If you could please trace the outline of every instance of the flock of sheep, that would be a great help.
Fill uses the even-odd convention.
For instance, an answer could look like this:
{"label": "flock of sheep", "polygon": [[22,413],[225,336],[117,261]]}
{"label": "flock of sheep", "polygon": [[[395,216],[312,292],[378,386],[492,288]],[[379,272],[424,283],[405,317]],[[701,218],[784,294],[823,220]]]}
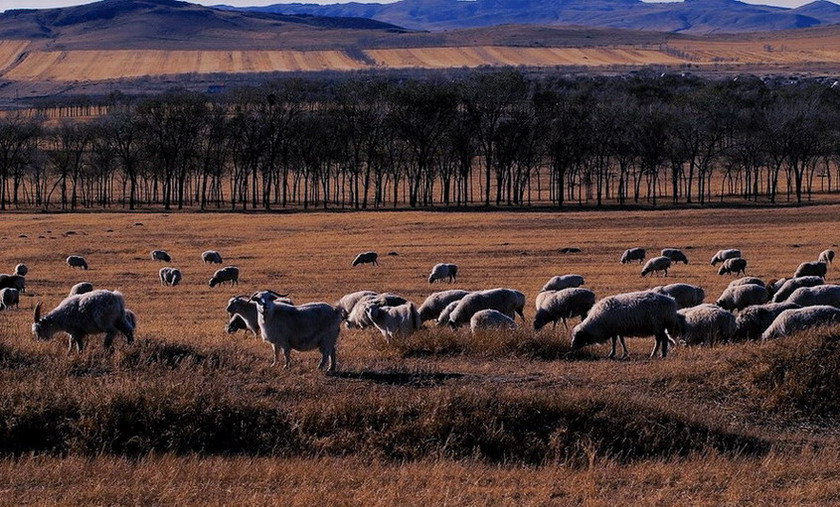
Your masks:
{"label": "flock of sheep", "polygon": [[[594,292],[585,288],[584,276],[573,274],[554,276],[544,285],[535,300],[534,331],[574,318],[582,319],[571,334],[572,350],[596,343],[611,343],[610,358],[615,356],[618,343],[627,357],[626,337],[654,336],[655,343],[651,356],[667,357],[668,348],[679,339],[689,345],[731,341],[779,338],[810,327],[840,323],[840,285],[825,284],[828,268],[834,259],[835,252],[827,249],[813,262],[802,262],[791,278],[768,281],[746,276],[732,281],[714,304],[704,304],[705,289],[685,283],[669,284],[642,291],[613,295],[597,300]],[[396,294],[359,291],[347,294],[334,304],[320,302],[297,305],[286,295],[267,290],[230,298],[226,310],[230,317],[226,330],[229,334],[245,329],[272,345],[275,365],[282,354],[286,368],[290,365],[290,351],[321,351],[320,368],[336,370],[338,341],[342,324],[348,328],[376,328],[387,341],[403,339],[419,330],[428,320],[450,328],[469,326],[472,333],[517,329],[516,315],[524,322],[525,294],[510,287],[476,291],[453,289],[433,293],[419,306]],[[104,347],[110,347],[117,332],[132,343],[138,317],[126,307],[122,293],[95,289],[88,281],[73,285],[68,296],[54,309],[42,317],[40,303],[36,304],[32,332],[37,338],[46,340],[61,332],[70,336],[69,349],[83,350],[86,335],[105,333]],[[634,247],[623,252],[620,263],[643,262],[642,276],[662,272],[666,276],[673,263],[689,264],[684,252],[670,247],[645,263],[646,250]],[[26,265],[19,264],[12,275],[0,275],[0,311],[17,307],[21,293],[25,292]],[[747,262],[736,248],[718,251],[711,260],[712,265],[722,264],[718,274],[745,274]],[[427,280],[457,282],[458,266],[454,264],[436,264]],[[239,268],[230,266],[217,270],[209,281],[210,287],[239,281]],[[159,270],[160,284],[174,287],[183,280],[179,268],[165,267]],[[355,258],[352,265],[377,264],[378,254],[366,251]],[[222,264],[222,256],[214,250],[201,253],[203,263]],[[69,267],[89,269],[85,258],[70,255],[66,261]],[[151,259],[169,263],[171,258],[164,250],[153,250]]]}

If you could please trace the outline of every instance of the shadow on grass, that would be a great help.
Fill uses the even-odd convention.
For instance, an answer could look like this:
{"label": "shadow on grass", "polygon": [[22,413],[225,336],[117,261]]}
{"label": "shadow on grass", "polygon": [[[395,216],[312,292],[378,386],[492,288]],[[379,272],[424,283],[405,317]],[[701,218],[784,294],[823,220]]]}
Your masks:
{"label": "shadow on grass", "polygon": [[463,378],[465,374],[457,373],[433,372],[380,371],[371,371],[364,370],[360,371],[342,371],[329,373],[329,376],[336,378],[355,380],[365,380],[380,384],[423,387],[440,385],[449,380],[457,380]]}

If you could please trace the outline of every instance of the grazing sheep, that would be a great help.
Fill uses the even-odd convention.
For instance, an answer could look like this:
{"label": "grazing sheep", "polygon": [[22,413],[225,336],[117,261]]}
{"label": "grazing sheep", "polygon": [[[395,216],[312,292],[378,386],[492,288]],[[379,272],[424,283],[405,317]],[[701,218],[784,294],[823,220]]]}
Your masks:
{"label": "grazing sheep", "polygon": [[578,287],[585,284],[583,276],[576,274],[568,274],[566,275],[554,276],[542,287],[541,292],[548,291],[556,291],[568,288]]}
{"label": "grazing sheep", "polygon": [[93,284],[89,282],[81,282],[72,286],[69,293],[69,296],[77,295],[92,292],[94,288]]}
{"label": "grazing sheep", "polygon": [[621,294],[607,297],[596,303],[584,320],[573,329],[571,344],[573,350],[592,344],[611,341],[612,348],[608,357],[615,357],[617,340],[621,343],[624,358],[629,355],[624,337],[655,336],[655,344],[651,358],[661,349],[661,357],[666,357],[669,343],[681,335],[681,320],[677,312],[678,308],[675,300],[668,296],[648,291]]}
{"label": "grazing sheep", "polygon": [[229,334],[233,334],[240,330],[250,330],[256,337],[258,332],[251,330],[246,322],[241,315],[237,314],[233,314],[224,330]]}
{"label": "grazing sheep", "polygon": [[802,287],[812,287],[825,284],[823,278],[816,276],[808,276],[789,279],[776,291],[773,297],[773,302],[784,302],[793,292]]}
{"label": "grazing sheep", "polygon": [[646,254],[645,249],[641,248],[631,248],[624,251],[620,259],[620,264],[626,264],[638,260],[640,265],[644,261]]}
{"label": "grazing sheep", "polygon": [[835,257],[835,253],[832,249],[828,249],[823,251],[819,254],[818,261],[827,264],[831,264]]}
{"label": "grazing sheep", "polygon": [[440,314],[437,320],[437,326],[444,326],[449,325],[450,317],[451,313],[453,312],[460,302],[460,299],[450,302],[444,309]]}
{"label": "grazing sheep", "polygon": [[812,287],[803,287],[796,290],[786,299],[786,302],[793,303],[803,307],[812,306],[832,306],[840,309],[840,285],[820,285]]}
{"label": "grazing sheep", "polygon": [[223,262],[222,257],[218,251],[210,250],[211,251],[206,251],[201,254],[202,261],[206,264],[208,263],[213,264],[220,264]]}
{"label": "grazing sheep", "polygon": [[66,262],[69,267],[74,268],[80,267],[86,270],[90,269],[89,268],[88,264],[84,258],[80,256],[72,255],[67,257]]}
{"label": "grazing sheep", "polygon": [[23,276],[15,275],[0,274],[0,289],[5,288],[13,288],[17,290],[21,293],[25,293],[25,279]]}
{"label": "grazing sheep", "polygon": [[745,274],[747,263],[746,259],[740,258],[731,258],[725,260],[722,265],[718,272],[719,275],[732,274]]}
{"label": "grazing sheep", "polygon": [[[376,294],[365,296],[357,301],[348,315],[343,318],[346,328],[352,328],[365,329],[374,325],[367,315],[367,309],[373,306],[399,306],[407,303],[409,301],[398,295],[388,293]],[[344,316],[344,312],[343,308],[339,308]]]}
{"label": "grazing sheep", "polygon": [[340,332],[341,310],[326,303],[312,303],[296,306],[273,301],[266,292],[261,297],[252,296],[252,300],[257,304],[258,322],[263,340],[271,344],[273,351],[273,367],[282,353],[284,357],[284,368],[289,368],[291,361],[290,350],[305,351],[317,349],[321,352],[322,357],[318,365],[319,369],[327,368],[333,372],[337,367],[337,345]]}
{"label": "grazing sheep", "polygon": [[212,287],[223,284],[225,282],[231,282],[231,286],[239,283],[239,269],[234,266],[227,266],[227,267],[217,270],[209,281],[209,286]]}
{"label": "grazing sheep", "polygon": [[410,302],[397,306],[369,306],[366,311],[368,318],[381,333],[388,344],[393,339],[405,338],[421,327],[422,323],[416,306]]}
{"label": "grazing sheep", "polygon": [[130,325],[132,329],[136,332],[137,328],[137,318],[135,313],[131,310],[126,308],[125,313],[125,318],[126,322]]}
{"label": "grazing sheep", "polygon": [[171,258],[169,254],[162,250],[151,250],[151,256],[152,260],[158,261],[171,262]]}
{"label": "grazing sheep", "polygon": [[646,263],[641,272],[641,276],[643,277],[652,272],[657,273],[660,271],[664,271],[664,276],[668,277],[667,276],[668,270],[671,266],[671,259],[663,256],[659,256],[651,259]]}
{"label": "grazing sheep", "polygon": [[70,335],[68,352],[75,347],[80,353],[84,347],[84,339],[87,335],[105,333],[104,348],[110,348],[117,332],[124,334],[129,345],[134,340],[134,329],[126,314],[124,298],[120,292],[104,290],[96,290],[91,292],[67,297],[54,309],[41,318],[41,301],[35,307],[32,331],[38,339],[47,340],[60,331]]}
{"label": "grazing sheep", "polygon": [[705,297],[705,291],[700,287],[688,284],[680,283],[676,283],[663,286],[658,286],[651,289],[651,291],[670,296],[677,301],[679,308],[686,308],[701,305]]}
{"label": "grazing sheep", "polygon": [[177,286],[182,279],[182,275],[180,270],[176,268],[168,267],[164,267],[159,270],[159,275],[160,281],[162,285],[173,286]]}
{"label": "grazing sheep", "polygon": [[429,283],[433,283],[438,280],[448,279],[450,283],[455,282],[458,268],[456,264],[436,264],[433,268],[428,278]]}
{"label": "grazing sheep", "polygon": [[779,314],[761,336],[761,340],[767,340],[785,337],[797,332],[816,327],[836,324],[840,324],[840,309],[830,306],[811,306],[803,308],[786,310]]}
{"label": "grazing sheep", "polygon": [[241,328],[240,327],[233,331],[230,331],[230,326],[233,322],[233,317],[239,317],[244,324],[244,328],[250,331],[256,337],[260,337],[260,329],[258,319],[256,303],[252,301],[246,296],[236,296],[229,299],[226,310],[232,317],[228,327],[228,333],[232,333]]}
{"label": "grazing sheep", "polygon": [[20,263],[22,264],[17,264],[15,267],[14,275],[21,276],[26,276],[28,273],[28,267],[24,264]]}
{"label": "grazing sheep", "polygon": [[781,288],[789,279],[787,278],[783,278],[779,279],[774,279],[767,283],[766,287],[771,297],[775,297],[775,295]]}
{"label": "grazing sheep", "polygon": [[738,341],[750,340],[753,341],[760,339],[762,334],[771,324],[776,317],[782,312],[786,310],[800,308],[800,306],[792,303],[767,303],[769,304],[751,306],[738,313],[736,320],[736,325],[733,340]]}
{"label": "grazing sheep", "polygon": [[19,307],[19,301],[20,293],[17,289],[11,288],[4,288],[0,290],[0,310],[8,310],[15,306],[15,308]]}
{"label": "grazing sheep", "polygon": [[365,252],[358,254],[352,263],[354,267],[361,264],[371,264],[378,265],[378,253],[371,251],[369,252]]}
{"label": "grazing sheep", "polygon": [[682,320],[682,339],[688,345],[704,344],[710,346],[718,342],[728,342],[735,333],[736,320],[733,314],[715,305],[709,304],[703,304],[695,307],[680,309],[678,313]]}
{"label": "grazing sheep", "polygon": [[672,248],[666,248],[661,251],[661,256],[667,257],[671,259],[673,263],[682,262],[685,264],[688,264],[688,260],[684,253],[680,249]]}
{"label": "grazing sheep", "polygon": [[741,310],[749,306],[766,304],[769,299],[769,295],[765,287],[756,285],[738,285],[740,286],[727,287],[718,299],[716,303],[721,308],[732,311],[735,310]]}
{"label": "grazing sheep", "polygon": [[729,283],[727,287],[732,287],[742,285],[756,285],[765,286],[769,292],[770,288],[765,284],[765,282],[759,278],[755,277],[743,277],[734,280]]}
{"label": "grazing sheep", "polygon": [[795,278],[807,276],[817,276],[825,279],[827,272],[827,263],[818,261],[816,262],[804,262],[799,265],[794,275]]}
{"label": "grazing sheep", "polygon": [[550,322],[556,327],[557,320],[562,320],[565,326],[567,318],[579,317],[584,320],[595,303],[595,293],[590,290],[576,287],[553,291],[546,291],[538,294],[535,301],[536,313],[534,320],[534,328],[536,332]]}
{"label": "grazing sheep", "polygon": [[484,331],[505,329],[510,330],[516,329],[516,323],[512,318],[496,310],[491,309],[487,309],[476,312],[470,319],[470,327],[472,335]]}
{"label": "grazing sheep", "polygon": [[525,294],[515,290],[502,288],[488,290],[470,293],[459,301],[457,307],[449,314],[449,326],[454,327],[465,326],[476,312],[486,309],[495,309],[513,318],[517,313],[524,320]]}
{"label": "grazing sheep", "polygon": [[422,322],[438,318],[443,310],[452,302],[458,301],[467,295],[469,291],[455,289],[440,292],[436,292],[428,296],[424,302],[420,307],[418,311]]}
{"label": "grazing sheep", "polygon": [[368,291],[359,291],[347,294],[338,301],[335,306],[341,308],[345,319],[349,316],[356,304],[363,298],[367,296],[374,296],[378,294],[372,291]]}
{"label": "grazing sheep", "polygon": [[717,252],[711,259],[711,265],[715,266],[717,264],[725,261],[729,259],[740,258],[742,254],[739,249],[722,249]]}

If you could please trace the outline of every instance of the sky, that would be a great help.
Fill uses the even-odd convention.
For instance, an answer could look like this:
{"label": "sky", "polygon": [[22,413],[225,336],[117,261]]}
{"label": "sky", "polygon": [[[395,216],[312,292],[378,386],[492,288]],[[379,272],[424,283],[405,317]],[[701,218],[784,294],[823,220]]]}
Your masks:
{"label": "sky", "polygon": [[[91,3],[95,0],[0,0],[0,10],[24,8],[41,8],[58,7]],[[296,1],[302,3],[318,3],[322,4],[345,3],[340,0],[208,0],[185,0],[204,5],[211,5],[224,4],[236,6],[250,6],[269,5],[279,3],[290,3]],[[744,0],[748,3],[792,7],[800,6],[813,0]],[[389,3],[387,0],[356,0],[363,2]]]}

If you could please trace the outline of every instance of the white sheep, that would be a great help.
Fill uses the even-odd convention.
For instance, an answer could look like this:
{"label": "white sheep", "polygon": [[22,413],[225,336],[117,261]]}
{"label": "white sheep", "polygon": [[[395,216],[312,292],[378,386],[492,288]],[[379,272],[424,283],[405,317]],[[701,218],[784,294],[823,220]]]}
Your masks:
{"label": "white sheep", "polygon": [[671,259],[673,263],[682,262],[685,264],[688,264],[688,260],[686,256],[680,249],[672,248],[666,248],[661,251],[661,256],[667,257]]}
{"label": "white sheep", "polygon": [[428,296],[424,302],[419,308],[418,311],[422,322],[438,318],[443,310],[451,303],[459,300],[466,296],[470,292],[465,290],[455,289],[451,290],[436,292]]}
{"label": "white sheep", "polygon": [[832,306],[840,309],[840,285],[820,285],[812,287],[803,287],[796,290],[786,299],[786,302],[797,304],[803,307],[812,306]]}
{"label": "white sheep", "polygon": [[134,327],[127,316],[123,295],[118,291],[96,290],[91,292],[67,297],[54,309],[42,318],[40,312],[42,302],[38,303],[35,308],[32,332],[38,339],[47,340],[57,333],[62,332],[69,334],[69,352],[75,347],[80,353],[84,347],[84,338],[90,334],[105,333],[104,346],[109,349],[117,332],[124,334],[129,345],[134,340]]}
{"label": "white sheep", "polygon": [[67,257],[66,262],[69,267],[74,268],[80,267],[86,270],[90,269],[89,268],[88,264],[84,258],[80,256],[72,255]]}
{"label": "white sheep", "polygon": [[663,271],[666,278],[671,265],[671,259],[663,256],[660,256],[649,259],[641,271],[641,276],[643,277],[650,273],[657,273],[658,277],[658,272]]}
{"label": "white sheep", "polygon": [[225,282],[230,282],[231,285],[238,284],[239,280],[239,268],[234,266],[227,266],[227,267],[217,270],[209,281],[209,286],[212,287],[223,284]]}
{"label": "white sheep", "polygon": [[596,303],[584,320],[573,329],[571,345],[573,350],[589,345],[611,341],[610,358],[615,357],[617,341],[621,343],[624,358],[629,355],[624,337],[655,336],[655,344],[651,358],[661,349],[661,356],[666,358],[669,343],[681,335],[681,320],[677,312],[678,308],[676,301],[671,297],[648,291],[643,291],[615,295],[605,298]]}
{"label": "white sheep", "polygon": [[575,287],[554,291],[545,291],[538,294],[535,300],[536,312],[534,320],[534,328],[536,332],[550,322],[556,327],[557,320],[562,320],[565,326],[567,318],[579,317],[584,320],[595,303],[595,293],[587,289]]}
{"label": "white sheep", "polygon": [[491,309],[487,309],[476,312],[470,319],[470,327],[472,335],[483,331],[502,330],[511,330],[516,329],[516,323],[512,318],[496,310]]}
{"label": "white sheep", "polygon": [[398,306],[369,306],[366,311],[368,318],[381,333],[388,344],[393,339],[400,339],[408,336],[423,326],[415,304],[408,302]]}
{"label": "white sheep", "polygon": [[20,263],[15,266],[15,270],[13,274],[19,276],[26,276],[28,273],[28,267],[24,264]]}
{"label": "white sheep", "polygon": [[446,306],[437,319],[437,326],[445,326],[449,325],[451,313],[455,310],[460,302],[460,299],[451,302]]}
{"label": "white sheep", "polygon": [[704,344],[710,346],[718,342],[728,342],[735,333],[736,320],[733,314],[715,305],[709,304],[680,309],[678,312],[682,320],[682,340],[689,345]]}
{"label": "white sheep", "polygon": [[718,272],[719,275],[732,274],[745,274],[747,263],[746,259],[740,258],[729,258],[724,261],[721,267]]}
{"label": "white sheep", "polygon": [[[257,307],[255,302],[250,300],[248,296],[241,295],[230,298],[225,310],[231,315],[227,330],[231,334],[240,329],[247,329],[256,337],[260,337],[260,331],[257,312]],[[255,293],[256,298],[264,297],[278,303],[293,304],[292,300],[287,297],[289,295],[278,294],[272,291],[263,291]]]}
{"label": "white sheep", "polygon": [[[344,317],[345,325],[348,328],[366,329],[374,325],[367,313],[368,308],[375,306],[399,306],[409,302],[404,298],[394,294],[387,293],[375,294],[365,296],[359,299],[353,307],[349,314]],[[344,309],[339,307],[343,317],[344,315]]]}
{"label": "white sheep", "polygon": [[436,281],[448,278],[449,282],[451,283],[456,281],[458,266],[454,264],[441,264],[439,263],[434,266],[428,278],[429,283],[433,283]]}
{"label": "white sheep", "polygon": [[158,261],[171,262],[171,258],[169,254],[165,251],[161,250],[152,250],[150,254],[153,261]]}
{"label": "white sheep", "polygon": [[677,301],[678,305],[681,309],[701,305],[705,297],[705,291],[700,287],[683,283],[676,283],[663,286],[658,286],[651,289],[651,291],[666,295],[672,297]]}
{"label": "white sheep", "polygon": [[358,254],[352,263],[354,267],[361,264],[371,264],[378,265],[378,253],[371,251]]}
{"label": "white sheep", "polygon": [[740,249],[722,249],[717,252],[711,259],[711,265],[715,266],[717,264],[723,262],[728,259],[739,258],[742,256]]}
{"label": "white sheep", "polygon": [[770,289],[764,281],[759,278],[755,277],[742,277],[732,281],[727,285],[730,287],[741,285],[756,285],[765,286],[770,292]]}
{"label": "white sheep", "polygon": [[764,340],[780,338],[788,336],[797,332],[817,327],[840,324],[840,309],[830,306],[812,306],[803,308],[782,311],[760,337]]}
{"label": "white sheep", "polygon": [[818,261],[827,264],[831,264],[835,258],[835,254],[834,250],[828,249],[823,251],[819,254]]}
{"label": "white sheep", "polygon": [[206,265],[207,263],[214,264],[222,264],[222,257],[218,251],[212,250],[202,252],[201,256],[202,260]]}
{"label": "white sheep", "polygon": [[17,308],[19,307],[19,303],[20,293],[17,289],[11,288],[4,288],[0,290],[0,310],[10,310],[12,307]]}
{"label": "white sheep", "polygon": [[776,291],[773,297],[773,302],[784,302],[796,290],[803,287],[812,287],[822,285],[824,284],[824,279],[817,276],[808,276],[804,277],[801,277],[789,279]]}
{"label": "white sheep", "polygon": [[751,306],[739,312],[736,318],[736,326],[733,339],[737,341],[749,340],[754,341],[760,339],[762,334],[771,324],[780,313],[786,310],[800,308],[800,306],[792,303],[766,303],[768,304]]}
{"label": "white sheep", "polygon": [[804,262],[799,265],[794,275],[795,278],[807,276],[818,276],[824,279],[827,273],[827,263],[818,261],[816,262]]}
{"label": "white sheep", "polygon": [[584,285],[585,281],[583,276],[576,274],[568,274],[564,275],[553,276],[542,288],[540,292],[549,291],[556,291],[568,288],[580,287],[580,286]]}
{"label": "white sheep", "polygon": [[524,320],[525,295],[519,291],[503,288],[498,288],[470,293],[458,302],[458,304],[449,316],[449,326],[456,327],[466,325],[474,314],[480,310],[489,309],[497,310],[513,318],[517,313]]}
{"label": "white sheep", "polygon": [[742,285],[726,288],[718,299],[716,304],[722,308],[730,311],[743,309],[755,305],[761,305],[767,303],[769,299],[769,294],[764,286],[750,285]]}
{"label": "white sheep", "polygon": [[77,295],[92,292],[94,288],[93,284],[89,282],[81,282],[72,286],[69,293],[69,296]]}
{"label": "white sheep", "polygon": [[363,298],[367,296],[374,296],[378,294],[374,291],[365,290],[361,291],[358,291],[344,295],[340,299],[334,306],[341,308],[346,319],[355,305]]}
{"label": "white sheep", "polygon": [[638,260],[640,265],[643,262],[646,256],[646,251],[642,248],[631,248],[624,251],[620,259],[620,264],[626,264]]}
{"label": "white sheep", "polygon": [[176,268],[168,267],[164,267],[159,270],[159,277],[161,285],[172,286],[177,286],[182,279],[182,275],[180,270]]}

